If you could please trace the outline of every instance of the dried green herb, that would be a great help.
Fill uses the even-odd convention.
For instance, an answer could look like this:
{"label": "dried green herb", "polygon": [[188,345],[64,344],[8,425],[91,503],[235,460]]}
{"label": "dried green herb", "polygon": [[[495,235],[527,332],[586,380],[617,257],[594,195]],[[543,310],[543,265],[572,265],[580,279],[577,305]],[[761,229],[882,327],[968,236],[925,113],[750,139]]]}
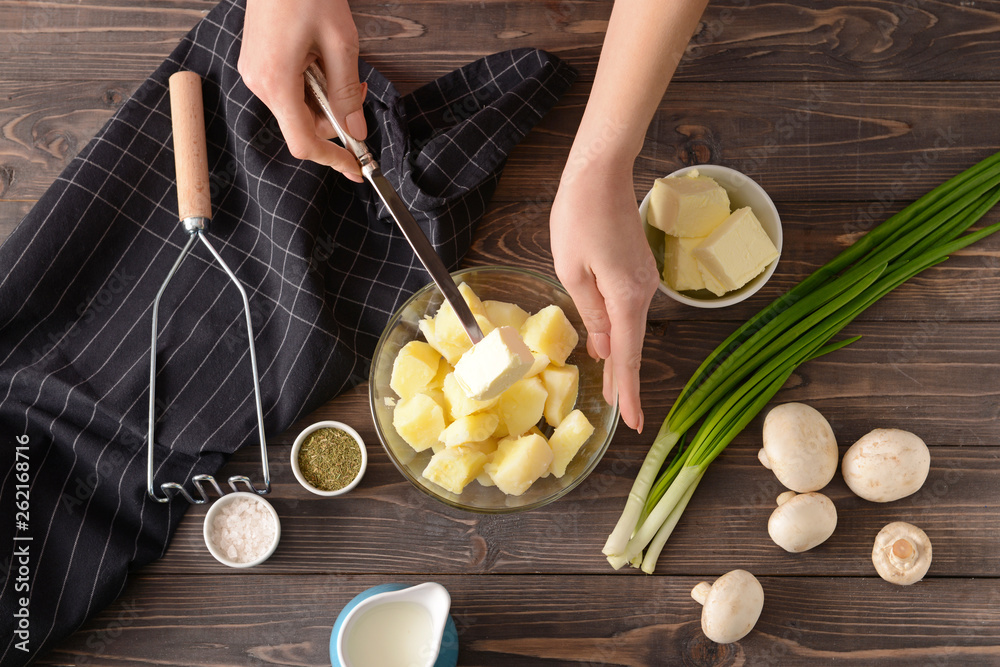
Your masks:
{"label": "dried green herb", "polygon": [[298,465],[305,480],[315,488],[325,491],[334,491],[342,489],[355,479],[361,467],[362,459],[360,447],[351,435],[340,429],[326,427],[316,430],[305,439],[298,453]]}

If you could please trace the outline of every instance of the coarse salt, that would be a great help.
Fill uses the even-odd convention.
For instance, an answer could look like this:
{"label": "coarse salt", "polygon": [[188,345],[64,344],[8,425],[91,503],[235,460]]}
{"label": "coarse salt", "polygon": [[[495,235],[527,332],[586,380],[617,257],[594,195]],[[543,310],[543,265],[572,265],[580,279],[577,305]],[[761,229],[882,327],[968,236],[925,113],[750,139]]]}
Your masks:
{"label": "coarse salt", "polygon": [[274,519],[262,502],[245,498],[237,498],[222,507],[212,523],[210,537],[214,545],[230,561],[238,563],[248,563],[256,560],[265,554],[275,539],[276,531]]}

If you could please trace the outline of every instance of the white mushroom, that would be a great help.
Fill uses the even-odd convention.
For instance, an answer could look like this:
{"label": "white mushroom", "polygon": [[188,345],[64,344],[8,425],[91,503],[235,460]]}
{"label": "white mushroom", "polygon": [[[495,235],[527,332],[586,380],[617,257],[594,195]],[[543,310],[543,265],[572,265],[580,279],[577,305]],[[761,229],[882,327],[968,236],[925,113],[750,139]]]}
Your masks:
{"label": "white mushroom", "polygon": [[778,506],[772,513],[768,522],[768,532],[771,538],[778,546],[791,553],[800,553],[813,548],[826,541],[833,533],[837,524],[837,513],[833,502],[825,495],[813,492],[798,495],[790,490],[777,497]]}
{"label": "white mushroom", "polygon": [[773,408],[766,416],[763,427],[763,447],[757,455],[764,466],[772,470],[780,482],[788,488],[800,493],[820,490],[832,480],[837,469],[838,455],[837,443],[831,426],[821,413],[810,406],[800,403],[786,403]]}
{"label": "white mushroom", "polygon": [[737,641],[747,635],[753,628],[759,617],[763,607],[764,597],[763,589],[755,577],[745,570],[738,569],[727,573],[720,577],[711,585],[706,582],[699,583],[692,591],[691,596],[702,605],[701,626],[706,637],[716,643],[724,644]]}
{"label": "white mushroom", "polygon": [[887,582],[900,585],[909,585],[921,580],[928,570],[932,560],[932,549],[930,541],[924,531],[906,522],[893,522],[885,526],[876,537],[872,552],[872,561],[879,575]]}
{"label": "white mushroom", "polygon": [[873,502],[890,502],[911,495],[921,488],[929,472],[930,454],[925,442],[913,433],[897,429],[875,429],[864,436],[848,449],[843,458],[842,471],[845,481],[853,492],[860,497]]}

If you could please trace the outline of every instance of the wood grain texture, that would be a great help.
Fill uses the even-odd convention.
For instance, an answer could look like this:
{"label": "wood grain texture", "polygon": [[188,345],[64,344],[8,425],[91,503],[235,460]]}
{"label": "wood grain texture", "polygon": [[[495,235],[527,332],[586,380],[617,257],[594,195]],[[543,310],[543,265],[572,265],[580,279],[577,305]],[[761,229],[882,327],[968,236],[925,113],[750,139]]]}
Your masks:
{"label": "wood grain texture", "polygon": [[134,91],[138,85],[117,81],[78,82],[71,84],[58,82],[30,83],[0,81],[0,99],[6,100],[0,108],[0,125],[5,129],[0,136],[0,200],[37,200],[58,175],[102,127],[116,110]]}
{"label": "wood grain texture", "polygon": [[[464,667],[586,665],[661,667],[668,665],[790,667],[829,664],[866,666],[955,665],[978,667],[1000,661],[1000,582],[996,580],[938,579],[895,590],[878,578],[760,577],[766,604],[754,632],[739,643],[717,646],[703,637],[699,626],[700,608],[689,593],[699,577],[540,576],[519,575],[502,577],[438,576],[452,594],[452,615],[459,635],[459,664]],[[372,576],[267,576],[254,574],[235,577],[157,575],[139,574],[117,602],[94,618],[72,638],[36,664],[45,665],[118,664],[163,666],[328,665],[329,635],[339,609],[355,595],[385,579]],[[423,578],[403,575],[395,578],[402,583],[418,583]]]}
{"label": "wood grain texture", "polygon": [[117,80],[123,78],[141,80],[154,70],[185,34],[217,3],[212,0],[162,0],[139,3],[117,0],[97,2],[3,0],[0,4],[0,48],[4,55],[3,79],[26,82],[45,80],[69,81],[83,79]]}
{"label": "wood grain texture", "polygon": [[[841,201],[864,202],[855,215],[868,224],[899,203],[910,201],[1000,148],[1000,127],[993,120],[993,101],[1000,98],[1000,83],[678,83],[672,86],[655,116],[635,169],[636,194],[640,199],[654,179],[691,164],[720,163],[743,171],[759,182],[775,201]],[[0,126],[7,128],[0,138],[0,199],[37,199],[69,161],[80,150],[138,84],[119,80],[66,83],[0,83],[0,97],[11,98],[0,110]],[[545,207],[552,199],[586,100],[586,86],[579,84],[513,151],[493,201],[500,203],[529,201]]]}
{"label": "wood grain texture", "polygon": [[985,63],[996,63],[1000,55],[996,38],[1000,6],[995,2],[968,3],[887,1],[845,3],[836,1],[757,3],[745,0],[711,1],[689,46],[686,63],[678,74],[683,79],[799,81],[808,80],[996,80],[996,68]]}
{"label": "wood grain texture", "polygon": [[[870,203],[872,217],[896,203],[912,200],[1000,148],[1000,130],[993,121],[993,100],[1000,96],[1000,85],[993,83],[801,82],[672,83],[652,122],[633,172],[640,197],[655,179],[684,166],[705,163],[722,163],[755,178],[775,201],[854,201]],[[495,197],[498,201],[522,201],[525,192],[551,200],[586,101],[586,91],[577,86],[512,153],[507,171]],[[618,130],[610,125],[605,130],[610,139]]]}
{"label": "wood grain texture", "polygon": [[27,200],[29,201],[0,201],[0,245],[6,240],[20,221],[28,212],[35,201]]}
{"label": "wood grain texture", "polygon": [[[918,2],[903,0],[841,3],[834,0],[755,3],[744,0],[717,0],[709,5],[677,73],[677,80],[750,81],[799,81],[803,78],[833,80],[995,80],[1000,56],[996,38],[1000,6],[996,1],[980,0],[974,3]],[[363,56],[403,88],[408,90],[465,63],[492,52],[527,46],[549,49],[579,68],[585,80],[592,78],[611,7],[609,0],[551,0],[547,2],[504,2],[457,3],[446,0],[403,2],[356,0],[352,4]],[[211,0],[167,0],[139,5],[123,0],[91,2],[3,0],[0,6],[0,48],[8,53],[4,77],[18,80],[96,78],[143,78],[203,14],[216,4]],[[474,26],[472,30],[453,31],[453,25]]]}

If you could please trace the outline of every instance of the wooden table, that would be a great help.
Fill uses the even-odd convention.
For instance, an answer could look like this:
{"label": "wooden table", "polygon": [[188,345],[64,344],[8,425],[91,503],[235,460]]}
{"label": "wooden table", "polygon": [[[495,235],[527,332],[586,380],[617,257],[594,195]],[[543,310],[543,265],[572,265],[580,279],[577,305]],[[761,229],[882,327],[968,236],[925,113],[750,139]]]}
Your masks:
{"label": "wooden table", "polygon": [[[171,665],[324,665],[333,619],[349,599],[372,584],[437,580],[449,588],[461,644],[460,665],[1000,665],[1000,407],[1000,237],[979,243],[912,281],[865,313],[848,331],[865,337],[852,347],[801,367],[776,400],[809,402],[829,417],[843,450],[872,427],[902,427],[919,433],[932,447],[932,472],[920,493],[885,506],[853,497],[839,475],[826,490],[840,511],[837,531],[827,543],[806,554],[788,555],[769,540],[765,526],[780,486],[756,461],[761,421],[757,418],[711,468],[665,550],[655,576],[610,569],[600,552],[656,428],[694,367],[735,327],[890,213],[1000,146],[999,1],[876,0],[869,2],[716,0],[710,7],[648,132],[635,172],[638,199],[656,178],[686,164],[717,162],[751,173],[775,199],[784,222],[785,252],[774,278],[757,297],[721,312],[691,309],[657,295],[650,313],[641,379],[648,429],[642,437],[621,427],[597,472],[566,498],[542,510],[506,516],[479,516],[449,509],[413,489],[378,446],[364,384],[329,403],[270,443],[275,505],[283,521],[282,545],[268,563],[249,572],[227,569],[212,560],[201,539],[202,508],[189,511],[164,559],[136,573],[120,599],[42,660],[40,664]],[[0,235],[5,237],[71,158],[213,3],[199,0],[0,1]],[[515,264],[552,274],[547,228],[549,205],[593,76],[611,3],[603,0],[447,2],[359,0],[353,3],[365,57],[405,91],[486,53],[526,45],[549,49],[581,68],[581,80],[514,152],[466,264]],[[287,465],[290,443],[301,426],[323,417],[350,421],[372,445],[368,473],[360,487],[340,501],[311,497],[296,484]],[[719,647],[703,638],[690,588],[736,567],[756,573],[767,595],[756,630],[739,643]],[[934,562],[927,579],[911,587],[893,587],[875,576],[869,553],[877,530],[892,519],[921,525],[934,542]],[[253,451],[239,453],[227,471],[255,471]]]}

